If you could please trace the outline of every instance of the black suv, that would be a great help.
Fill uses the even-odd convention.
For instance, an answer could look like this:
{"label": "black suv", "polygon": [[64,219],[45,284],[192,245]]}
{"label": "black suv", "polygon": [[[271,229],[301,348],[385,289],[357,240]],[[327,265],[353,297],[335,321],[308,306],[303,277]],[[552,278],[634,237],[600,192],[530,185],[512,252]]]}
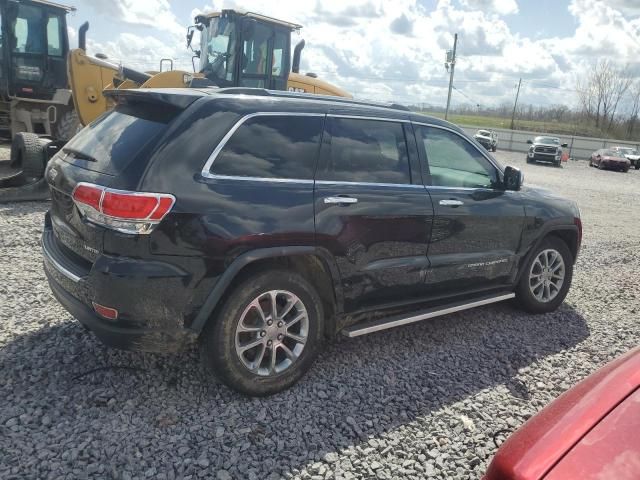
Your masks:
{"label": "black suv", "polygon": [[568,291],[582,236],[578,208],[570,201],[522,186],[520,171],[499,165],[481,146],[454,125],[397,107],[282,92],[234,88],[203,90],[125,90],[112,93],[116,107],[83,130],[52,159],[45,174],[52,191],[52,208],[46,216],[42,242],[47,278],[58,301],[107,345],[130,349],[165,352],[178,350],[193,340],[199,340],[205,365],[233,388],[250,395],[267,395],[291,386],[310,367],[325,338],[339,332],[354,336],[512,298],[528,312],[550,312],[558,307]]}

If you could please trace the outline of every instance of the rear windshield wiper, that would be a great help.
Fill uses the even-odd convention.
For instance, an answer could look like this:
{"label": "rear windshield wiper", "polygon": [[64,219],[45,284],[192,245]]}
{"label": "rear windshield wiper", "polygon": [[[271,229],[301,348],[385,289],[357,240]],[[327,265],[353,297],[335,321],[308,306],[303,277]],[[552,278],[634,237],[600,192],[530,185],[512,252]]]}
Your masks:
{"label": "rear windshield wiper", "polygon": [[81,151],[70,148],[65,147],[61,150],[68,154],[72,154],[77,159],[79,159],[93,162],[97,162],[97,160],[93,157]]}

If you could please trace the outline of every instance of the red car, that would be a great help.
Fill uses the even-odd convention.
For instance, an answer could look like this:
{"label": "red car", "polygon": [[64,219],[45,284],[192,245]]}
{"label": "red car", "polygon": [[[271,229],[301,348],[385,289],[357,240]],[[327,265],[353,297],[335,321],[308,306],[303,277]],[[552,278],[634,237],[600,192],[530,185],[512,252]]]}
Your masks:
{"label": "red car", "polygon": [[595,166],[599,168],[614,169],[627,173],[632,163],[623,154],[611,149],[601,149],[592,153],[589,162],[589,166]]}
{"label": "red car", "polygon": [[566,392],[528,421],[501,446],[489,467],[483,480],[558,480],[562,479],[599,480],[640,480],[640,348],[636,348],[608,364]]}

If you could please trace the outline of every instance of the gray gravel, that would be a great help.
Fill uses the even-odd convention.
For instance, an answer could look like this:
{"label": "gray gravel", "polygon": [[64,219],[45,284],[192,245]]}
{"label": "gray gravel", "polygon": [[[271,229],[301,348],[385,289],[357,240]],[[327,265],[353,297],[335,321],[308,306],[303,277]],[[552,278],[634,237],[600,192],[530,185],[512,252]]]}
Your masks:
{"label": "gray gravel", "polygon": [[545,186],[579,202],[585,227],[584,244],[569,297],[558,312],[542,316],[529,316],[504,305],[491,306],[356,339],[340,338],[330,344],[309,374],[291,390],[266,399],[246,399],[202,376],[195,351],[169,356],[107,350],[69,316],[51,296],[42,271],[38,241],[46,203],[0,206],[0,439],[0,478],[229,479],[479,478],[484,471],[499,441],[552,399],[614,357],[639,343],[640,285],[640,170],[625,174],[592,170],[583,163],[573,162],[561,169],[523,164],[523,155],[497,152],[499,160],[522,167],[527,182]]}

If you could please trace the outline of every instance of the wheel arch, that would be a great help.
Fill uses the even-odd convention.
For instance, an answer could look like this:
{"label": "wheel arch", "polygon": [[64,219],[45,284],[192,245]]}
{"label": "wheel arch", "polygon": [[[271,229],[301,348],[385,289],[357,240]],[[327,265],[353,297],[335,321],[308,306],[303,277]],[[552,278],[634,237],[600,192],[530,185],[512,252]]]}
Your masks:
{"label": "wheel arch", "polygon": [[207,296],[203,305],[189,328],[199,335],[209,320],[215,317],[216,311],[222,306],[225,295],[251,274],[272,269],[286,269],[295,271],[303,275],[314,287],[322,300],[326,323],[325,328],[325,335],[330,336],[336,332],[338,323],[337,318],[343,311],[343,296],[338,269],[331,255],[323,249],[312,246],[285,246],[252,250],[239,256],[230,264]]}
{"label": "wheel arch", "polygon": [[527,265],[533,255],[544,240],[550,237],[555,237],[560,239],[566,244],[572,255],[574,264],[575,264],[580,247],[579,240],[579,233],[577,225],[553,225],[543,230],[524,257],[520,265],[515,284],[519,282],[524,270],[523,266]]}

